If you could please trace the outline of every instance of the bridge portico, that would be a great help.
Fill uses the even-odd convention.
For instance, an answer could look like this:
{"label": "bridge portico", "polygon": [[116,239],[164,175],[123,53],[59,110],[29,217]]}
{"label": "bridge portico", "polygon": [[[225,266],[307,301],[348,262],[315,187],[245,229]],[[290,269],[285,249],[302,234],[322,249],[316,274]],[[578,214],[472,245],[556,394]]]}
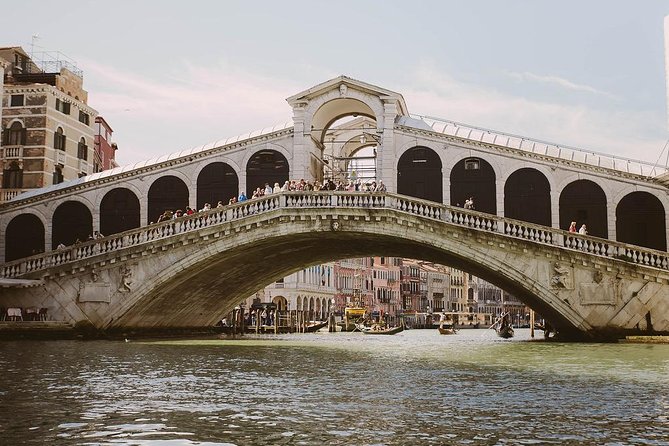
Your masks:
{"label": "bridge portico", "polygon": [[[477,262],[461,263],[465,259],[493,259],[494,255],[469,251],[459,256],[455,247],[440,248],[428,259],[428,239],[415,240],[411,248],[401,242],[402,229],[366,246],[360,255],[392,251],[384,248],[389,240],[399,248],[392,255],[413,251],[414,257],[448,263],[473,271],[554,315],[568,331],[630,330],[630,319],[617,325],[581,314],[604,304],[615,308],[635,293],[655,297],[657,286],[664,287],[663,261],[654,261],[666,252],[669,202],[664,169],[645,164],[436,119],[411,116],[401,94],[341,76],[286,99],[293,110],[293,122],[45,188],[24,194],[0,207],[0,261],[5,260],[5,277],[51,277],[64,263],[45,259],[62,258],[63,252],[51,252],[61,243],[69,244],[99,230],[110,240],[131,236],[150,244],[145,227],[165,209],[201,208],[205,202],[227,201],[232,196],[271,183],[303,178],[317,182],[329,176],[349,181],[351,157],[363,147],[373,147],[376,180],[382,180],[390,192],[438,202],[430,206],[452,206],[447,213],[458,216],[457,205],[471,195],[480,214],[462,219],[487,222],[497,228],[531,227],[530,233],[551,234],[551,255],[529,257],[537,265],[518,265],[519,271],[541,271],[542,285],[531,291],[516,283],[536,280],[525,276],[495,274],[496,266],[481,267]],[[77,282],[66,298],[51,294],[53,300],[66,299],[70,321],[90,320],[95,327],[116,327],[130,322],[137,309],[125,293],[124,305],[108,313],[99,310],[103,305],[78,301],[82,284]],[[544,283],[564,266],[559,253],[568,250],[572,288],[557,289]],[[593,237],[577,238],[562,233],[570,220],[588,224]],[[563,294],[571,302],[593,300],[610,302],[590,304],[578,308],[580,323],[561,302]],[[93,246],[84,243],[68,248],[68,262],[86,262],[78,255]],[[325,258],[305,258],[290,269],[346,254],[335,249]],[[590,269],[593,256],[603,256],[616,265]],[[651,268],[644,273],[631,272],[628,284],[620,268]],[[117,283],[123,274],[111,268],[108,283]],[[302,207],[286,217],[302,222],[299,212],[313,213]],[[141,257],[158,258],[161,251],[142,250]],[[348,210],[341,206],[329,219],[344,218]],[[268,268],[268,281],[285,271]],[[628,251],[642,259],[627,266]],[[107,242],[115,249],[126,249],[126,242]],[[587,254],[576,255],[572,250],[585,246]],[[189,313],[188,323],[205,322]],[[96,307],[94,318],[82,307]],[[220,264],[223,270],[236,269],[225,262]],[[24,297],[36,290],[16,291]],[[457,244],[471,240],[458,235]],[[26,264],[46,267],[22,269]],[[653,315],[653,329],[661,326]],[[337,172],[328,161],[339,163]],[[510,243],[491,240],[492,245]],[[62,218],[75,212],[77,218]],[[351,234],[366,234],[363,228]],[[582,255],[591,260],[573,260]],[[117,266],[129,260],[115,260]],[[503,233],[516,239],[519,234]],[[126,313],[117,309],[133,307]],[[78,225],[77,233],[68,229]],[[148,313],[140,312],[146,322]]]}

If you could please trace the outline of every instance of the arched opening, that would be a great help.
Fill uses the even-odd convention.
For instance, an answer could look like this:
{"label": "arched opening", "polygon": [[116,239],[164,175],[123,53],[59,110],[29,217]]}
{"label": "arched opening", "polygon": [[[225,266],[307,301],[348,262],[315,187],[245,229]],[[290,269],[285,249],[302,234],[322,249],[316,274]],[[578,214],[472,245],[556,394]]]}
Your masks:
{"label": "arched opening", "polygon": [[140,226],[140,204],[138,198],[131,190],[124,188],[115,188],[105,194],[101,202],[100,209],[100,232],[104,235],[110,235],[136,228]]}
{"label": "arched opening", "polygon": [[399,194],[401,194],[441,203],[443,202],[442,179],[442,163],[437,153],[430,148],[418,146],[407,150],[400,158],[398,162],[397,175],[397,189]]}
{"label": "arched opening", "polygon": [[289,180],[289,167],[287,159],[280,153],[274,150],[261,150],[253,155],[247,164],[246,169],[247,180],[246,193],[247,197],[252,196],[254,190],[259,187],[263,188],[266,183],[273,186],[275,182],[282,186],[285,181]]}
{"label": "arched opening", "polygon": [[288,303],[286,298],[282,296],[276,296],[272,298],[272,302],[276,304],[277,306],[277,310],[282,312],[286,311],[288,307]]}
{"label": "arched opening", "polygon": [[452,206],[463,206],[466,200],[470,198],[474,200],[474,210],[491,214],[497,214],[496,201],[496,175],[491,165],[486,161],[480,158],[466,158],[455,164],[451,171],[450,180],[450,201]]}
{"label": "arched opening", "polygon": [[58,206],[54,213],[52,221],[52,250],[62,244],[67,246],[79,242],[87,241],[93,235],[92,226],[92,216],[90,211],[83,203],[76,201],[66,201]]}
{"label": "arched opening", "polygon": [[626,195],[618,204],[616,210],[616,232],[618,241],[631,244],[659,250],[666,250],[666,229],[665,225],[666,217],[664,207],[658,198],[647,192],[637,191]]}
{"label": "arched opening", "polygon": [[26,130],[20,122],[14,121],[10,127],[5,130],[3,143],[7,146],[23,145],[26,144]]}
{"label": "arched opening", "polygon": [[226,205],[230,198],[238,196],[239,191],[238,178],[236,173],[230,165],[222,162],[215,162],[204,167],[198,176],[197,183],[197,205],[198,209],[202,209],[205,203],[210,203],[214,208],[217,204],[221,200]]}
{"label": "arched opening", "polygon": [[153,182],[148,193],[148,210],[147,221],[154,224],[165,211],[169,211],[173,212],[180,209],[185,210],[189,202],[189,193],[187,185],[177,177],[169,175],[158,178]]}
{"label": "arched opening", "polygon": [[504,195],[505,217],[542,225],[547,226],[551,226],[551,208],[550,185],[547,179],[542,173],[535,169],[529,168],[522,168],[510,175],[505,184]]}
{"label": "arched opening", "polygon": [[8,167],[3,170],[2,187],[6,189],[21,189],[22,187],[23,173],[22,169],[17,162],[11,162]]}
{"label": "arched opening", "polygon": [[607,209],[607,203],[606,196],[602,188],[594,182],[589,180],[577,180],[567,185],[561,192],[559,202],[560,224],[560,228],[564,230],[568,229],[572,221],[577,223],[577,228],[580,228],[582,224],[586,224],[588,234],[594,236],[608,238]]}
{"label": "arched opening", "polygon": [[45,232],[44,225],[38,217],[32,214],[22,214],[13,218],[8,225],[5,234],[5,261],[9,262],[43,252],[45,248]]}

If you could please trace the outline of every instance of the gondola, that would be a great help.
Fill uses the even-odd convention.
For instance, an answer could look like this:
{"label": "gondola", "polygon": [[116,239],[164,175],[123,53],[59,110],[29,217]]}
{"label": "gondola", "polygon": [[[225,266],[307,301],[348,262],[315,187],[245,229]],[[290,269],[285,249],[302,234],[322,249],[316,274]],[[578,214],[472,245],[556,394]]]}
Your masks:
{"label": "gondola", "polygon": [[510,316],[508,312],[501,315],[490,328],[494,328],[498,336],[502,338],[507,339],[513,337],[515,333],[510,320]]}
{"label": "gondola", "polygon": [[511,325],[507,325],[507,326],[497,328],[496,331],[498,336],[506,339],[510,338],[514,336],[514,330]]}
{"label": "gondola", "polygon": [[311,321],[306,327],[306,332],[315,332],[327,326],[328,322],[326,321]]}
{"label": "gondola", "polygon": [[391,327],[385,328],[379,325],[374,325],[370,327],[362,326],[358,326],[358,328],[363,334],[376,335],[394,335],[404,330],[402,326]]}
{"label": "gondola", "polygon": [[443,326],[438,327],[438,330],[441,335],[449,335],[456,334],[457,332],[453,325],[448,324],[444,324]]}

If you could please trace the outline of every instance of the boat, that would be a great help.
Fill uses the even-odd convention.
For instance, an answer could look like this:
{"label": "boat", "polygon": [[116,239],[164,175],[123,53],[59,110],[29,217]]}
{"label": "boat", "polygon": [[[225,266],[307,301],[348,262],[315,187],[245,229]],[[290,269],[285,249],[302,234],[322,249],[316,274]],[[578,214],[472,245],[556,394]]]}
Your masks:
{"label": "boat", "polygon": [[394,335],[404,330],[402,326],[389,327],[385,327],[381,325],[376,324],[369,327],[359,325],[358,328],[363,334],[378,335]]}
{"label": "boat", "polygon": [[443,335],[448,335],[455,334],[458,332],[457,331],[452,324],[445,324],[437,328],[439,332],[439,333]]}
{"label": "boat", "polygon": [[498,336],[502,338],[507,339],[513,337],[515,333],[510,320],[510,316],[508,312],[501,315],[489,328],[494,328]]}
{"label": "boat", "polygon": [[306,332],[315,332],[327,326],[328,322],[326,321],[310,321],[306,327]]}

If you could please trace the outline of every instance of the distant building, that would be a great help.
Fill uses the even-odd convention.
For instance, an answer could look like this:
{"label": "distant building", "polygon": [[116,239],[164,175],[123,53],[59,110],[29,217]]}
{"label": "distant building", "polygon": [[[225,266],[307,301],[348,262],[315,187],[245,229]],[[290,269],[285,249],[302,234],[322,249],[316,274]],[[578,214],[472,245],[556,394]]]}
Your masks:
{"label": "distant building", "polygon": [[95,119],[94,155],[94,172],[98,172],[118,167],[118,165],[115,159],[115,154],[117,149],[117,145],[111,141],[113,130],[102,116],[97,116]]}
{"label": "distant building", "polygon": [[372,316],[379,315],[386,315],[395,316],[400,313],[401,305],[400,278],[400,273],[402,262],[402,258],[392,257],[373,257],[373,282],[374,298],[371,306],[372,312]]}
{"label": "distant building", "polygon": [[[98,112],[87,105],[88,93],[83,88],[83,73],[59,54],[50,57],[46,56],[36,63],[21,47],[2,47],[0,51],[0,58],[9,62],[3,76],[2,113],[1,117],[2,139],[2,153],[0,157],[0,204],[27,190],[48,186],[94,173],[97,168],[103,169],[114,166],[113,156],[96,164],[96,152],[94,148],[99,127],[97,123]],[[104,142],[100,139],[100,153],[108,156],[112,152],[109,132]],[[110,130],[108,124],[103,120],[99,123]]]}

